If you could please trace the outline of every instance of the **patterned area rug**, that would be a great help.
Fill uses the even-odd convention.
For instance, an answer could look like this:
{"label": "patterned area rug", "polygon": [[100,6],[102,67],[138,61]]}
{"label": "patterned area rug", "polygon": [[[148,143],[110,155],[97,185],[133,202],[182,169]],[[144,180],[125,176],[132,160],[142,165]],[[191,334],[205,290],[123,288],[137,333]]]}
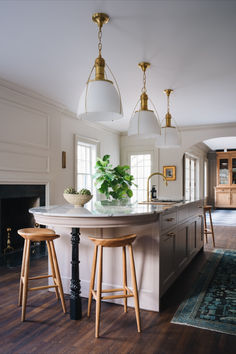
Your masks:
{"label": "patterned area rug", "polygon": [[[232,226],[236,226],[236,210],[219,209],[213,210],[212,208],[212,217],[213,225],[217,225]],[[209,222],[209,218],[207,217],[208,222]]]}
{"label": "patterned area rug", "polygon": [[194,290],[188,298],[182,302],[175,314],[171,322],[177,324],[187,325],[233,335],[236,335],[236,251],[226,250],[215,250],[204,268],[197,282]]}

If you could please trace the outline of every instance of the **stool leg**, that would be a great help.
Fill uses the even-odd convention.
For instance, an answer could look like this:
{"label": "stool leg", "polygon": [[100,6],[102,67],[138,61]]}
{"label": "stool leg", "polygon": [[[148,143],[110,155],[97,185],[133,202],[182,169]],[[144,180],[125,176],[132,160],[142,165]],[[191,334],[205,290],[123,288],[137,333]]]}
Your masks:
{"label": "stool leg", "polygon": [[25,320],[26,304],[27,300],[28,286],[28,280],[29,268],[30,250],[30,240],[25,240],[26,244],[25,257],[24,268],[23,273],[24,275],[22,281],[23,279],[23,288],[22,307],[22,312],[21,321],[24,322]]}
{"label": "stool leg", "polygon": [[134,260],[133,255],[133,251],[131,243],[129,246],[128,244],[129,249],[130,259],[131,275],[133,291],[134,294],[135,306],[136,319],[138,332],[141,332],[140,320],[139,303],[137,287],[136,277]]}
{"label": "stool leg", "polygon": [[62,285],[61,278],[58,265],[57,258],[55,250],[53,241],[49,241],[49,242],[51,249],[52,253],[52,257],[54,265],[56,276],[57,281],[58,285],[61,302],[62,304],[63,312],[66,313],[66,307],[65,303],[63,290]]}
{"label": "stool leg", "polygon": [[25,239],[24,241],[24,245],[22,259],[21,273],[20,278],[19,296],[18,301],[18,306],[21,306],[22,304],[22,297],[23,283],[23,279],[22,279],[24,275],[25,262],[26,252],[26,246],[27,244]]}
{"label": "stool leg", "polygon": [[206,217],[206,213],[204,210],[204,232],[206,239],[206,243],[208,243],[207,232],[207,228]]}
{"label": "stool leg", "polygon": [[91,277],[89,293],[88,304],[88,309],[87,316],[90,317],[91,308],[92,296],[92,290],[94,290],[95,275],[96,271],[97,255],[97,251],[98,247],[96,244],[94,248],[94,253],[92,267]]}
{"label": "stool leg", "polygon": [[[124,295],[127,295],[127,272],[126,255],[126,248],[124,245],[122,249],[123,263],[123,281]],[[124,312],[127,312],[127,298],[124,298]]]}
{"label": "stool leg", "polygon": [[213,225],[212,221],[211,210],[209,210],[209,214],[211,229],[213,243],[214,249],[215,247],[215,243],[214,232]]}
{"label": "stool leg", "polygon": [[99,336],[100,315],[101,303],[101,299],[102,281],[102,266],[103,250],[103,246],[100,246],[99,259],[98,277],[97,282],[97,289],[96,308],[96,314],[95,333],[95,337],[98,338]]}
{"label": "stool leg", "polygon": [[57,300],[59,299],[58,286],[58,282],[57,284],[55,270],[53,261],[51,248],[49,242],[50,241],[46,241],[48,252],[49,259],[51,268],[52,276],[55,287],[56,285],[55,290]]}

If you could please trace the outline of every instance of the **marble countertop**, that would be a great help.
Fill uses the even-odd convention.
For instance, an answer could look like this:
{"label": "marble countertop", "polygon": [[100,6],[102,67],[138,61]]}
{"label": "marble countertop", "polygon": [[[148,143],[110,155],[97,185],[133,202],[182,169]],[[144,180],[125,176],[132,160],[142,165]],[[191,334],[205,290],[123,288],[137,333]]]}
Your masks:
{"label": "marble countertop", "polygon": [[86,218],[93,217],[106,217],[129,216],[134,216],[155,214],[159,214],[164,212],[169,211],[184,205],[193,203],[197,201],[197,200],[193,201],[184,201],[169,205],[162,205],[140,204],[137,203],[125,206],[103,205],[99,202],[95,202],[91,201],[84,207],[75,207],[69,204],[61,205],[57,205],[38,207],[32,208],[28,211],[36,215],[72,217]]}

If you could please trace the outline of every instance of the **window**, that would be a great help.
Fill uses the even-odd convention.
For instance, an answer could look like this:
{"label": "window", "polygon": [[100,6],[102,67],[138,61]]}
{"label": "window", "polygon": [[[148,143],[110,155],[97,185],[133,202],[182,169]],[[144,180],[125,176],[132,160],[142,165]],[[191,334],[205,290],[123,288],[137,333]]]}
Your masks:
{"label": "window", "polygon": [[208,164],[207,160],[204,160],[204,198],[207,198],[208,194],[208,177],[207,172],[208,168]]}
{"label": "window", "polygon": [[139,186],[137,187],[132,187],[133,195],[132,199],[130,200],[133,202],[146,200],[147,186],[147,179],[148,177],[151,173],[151,154],[148,153],[144,154],[132,154],[134,153],[130,154],[130,172],[134,177],[134,182]]}
{"label": "window", "polygon": [[98,141],[92,140],[93,139],[84,138],[76,136],[75,142],[76,158],[76,189],[79,190],[83,188],[89,189],[95,198],[96,192],[93,181],[92,176],[95,172],[95,167],[97,155],[98,155],[99,145]]}
{"label": "window", "polygon": [[184,182],[185,180],[184,187],[184,195],[186,200],[194,200],[197,196],[197,189],[196,187],[197,183],[196,179],[197,173],[196,174],[197,168],[197,159],[194,157],[187,154],[185,154],[184,157]]}

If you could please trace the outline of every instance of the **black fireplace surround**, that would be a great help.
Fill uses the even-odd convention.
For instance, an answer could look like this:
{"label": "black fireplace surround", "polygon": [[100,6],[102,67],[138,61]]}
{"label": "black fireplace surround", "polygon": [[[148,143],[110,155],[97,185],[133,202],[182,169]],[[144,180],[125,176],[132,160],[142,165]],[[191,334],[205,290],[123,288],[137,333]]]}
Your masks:
{"label": "black fireplace surround", "polygon": [[[21,260],[24,240],[16,233],[18,229],[29,227],[34,227],[35,223],[33,215],[28,212],[29,208],[45,205],[45,185],[10,185],[2,184],[0,187],[0,265],[14,266],[20,263]],[[34,256],[45,253],[44,250],[44,245],[38,244],[33,244],[32,251]],[[9,233],[10,237],[10,248],[7,242]]]}

